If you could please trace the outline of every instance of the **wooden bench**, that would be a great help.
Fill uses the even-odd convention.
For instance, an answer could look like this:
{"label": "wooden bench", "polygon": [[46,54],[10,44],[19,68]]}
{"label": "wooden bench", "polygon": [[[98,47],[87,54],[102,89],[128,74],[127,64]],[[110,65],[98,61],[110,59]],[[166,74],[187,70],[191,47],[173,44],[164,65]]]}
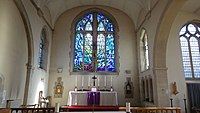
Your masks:
{"label": "wooden bench", "polygon": [[0,109],[0,113],[11,113],[11,109],[1,108]]}

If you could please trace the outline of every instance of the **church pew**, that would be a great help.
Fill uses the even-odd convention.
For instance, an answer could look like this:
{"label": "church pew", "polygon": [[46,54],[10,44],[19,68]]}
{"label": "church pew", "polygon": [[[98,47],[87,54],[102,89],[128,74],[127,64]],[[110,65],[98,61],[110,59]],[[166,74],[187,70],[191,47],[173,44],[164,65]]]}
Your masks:
{"label": "church pew", "polygon": [[11,113],[54,113],[55,108],[53,107],[49,108],[11,108]]}
{"label": "church pew", "polygon": [[[181,108],[179,107],[130,107],[131,112],[134,113],[181,113]],[[126,111],[126,107],[119,107],[119,111]]]}
{"label": "church pew", "polygon": [[[124,111],[124,112],[126,111],[126,107],[109,106],[67,106],[62,108],[60,108],[60,112],[79,112],[84,111],[82,112],[89,111],[96,111],[100,112],[107,111]],[[181,113],[181,111],[180,107],[130,107],[131,112],[134,113]],[[49,108],[11,108],[11,112],[11,113],[50,113],[54,113],[55,108],[53,107]],[[10,112],[5,112],[6,113],[10,113]],[[0,113],[4,113],[4,112],[1,112]]]}
{"label": "church pew", "polygon": [[118,108],[120,107],[116,106],[69,106],[67,107],[69,112],[74,111],[118,111]]}
{"label": "church pew", "polygon": [[1,108],[0,109],[0,113],[11,113],[11,109]]}

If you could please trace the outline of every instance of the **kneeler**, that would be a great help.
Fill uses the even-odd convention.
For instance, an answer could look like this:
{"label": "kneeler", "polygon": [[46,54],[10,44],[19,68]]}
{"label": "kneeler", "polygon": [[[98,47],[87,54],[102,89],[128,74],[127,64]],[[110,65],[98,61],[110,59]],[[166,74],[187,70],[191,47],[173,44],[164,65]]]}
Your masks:
{"label": "kneeler", "polygon": [[96,105],[94,106],[99,106],[100,104],[100,92],[88,92],[88,95],[87,102],[89,106]]}

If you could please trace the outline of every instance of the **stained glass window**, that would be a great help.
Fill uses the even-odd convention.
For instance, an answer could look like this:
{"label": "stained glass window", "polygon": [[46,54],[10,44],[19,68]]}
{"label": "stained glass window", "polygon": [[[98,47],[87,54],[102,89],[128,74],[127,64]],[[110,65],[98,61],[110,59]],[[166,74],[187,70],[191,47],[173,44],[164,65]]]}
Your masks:
{"label": "stained glass window", "polygon": [[179,34],[180,36],[180,40],[182,55],[183,64],[184,70],[185,78],[200,78],[200,31],[200,27],[198,23],[191,22],[182,27]]}
{"label": "stained glass window", "polygon": [[43,29],[40,36],[39,52],[38,57],[38,67],[45,70],[47,69],[47,63],[48,59],[47,61],[48,55],[48,44],[47,40],[46,33],[45,29]]}
{"label": "stained glass window", "polygon": [[115,56],[116,54],[115,49],[116,51],[115,44],[115,29],[111,19],[108,18],[103,14],[95,11],[87,14],[83,16],[76,22],[75,27],[74,49],[73,66],[73,72],[116,72],[116,60]]}
{"label": "stained glass window", "polygon": [[140,40],[140,59],[141,67],[141,71],[145,71],[145,70],[149,69],[149,54],[148,43],[148,39],[147,34],[145,29],[142,29]]}

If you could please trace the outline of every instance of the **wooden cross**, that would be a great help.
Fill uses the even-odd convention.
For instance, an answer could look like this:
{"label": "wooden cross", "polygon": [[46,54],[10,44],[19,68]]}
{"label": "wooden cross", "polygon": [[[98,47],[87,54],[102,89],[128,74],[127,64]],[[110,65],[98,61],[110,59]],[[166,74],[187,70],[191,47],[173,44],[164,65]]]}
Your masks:
{"label": "wooden cross", "polygon": [[95,79],[97,79],[97,77],[95,75],[92,77],[93,81],[93,86],[95,86]]}

